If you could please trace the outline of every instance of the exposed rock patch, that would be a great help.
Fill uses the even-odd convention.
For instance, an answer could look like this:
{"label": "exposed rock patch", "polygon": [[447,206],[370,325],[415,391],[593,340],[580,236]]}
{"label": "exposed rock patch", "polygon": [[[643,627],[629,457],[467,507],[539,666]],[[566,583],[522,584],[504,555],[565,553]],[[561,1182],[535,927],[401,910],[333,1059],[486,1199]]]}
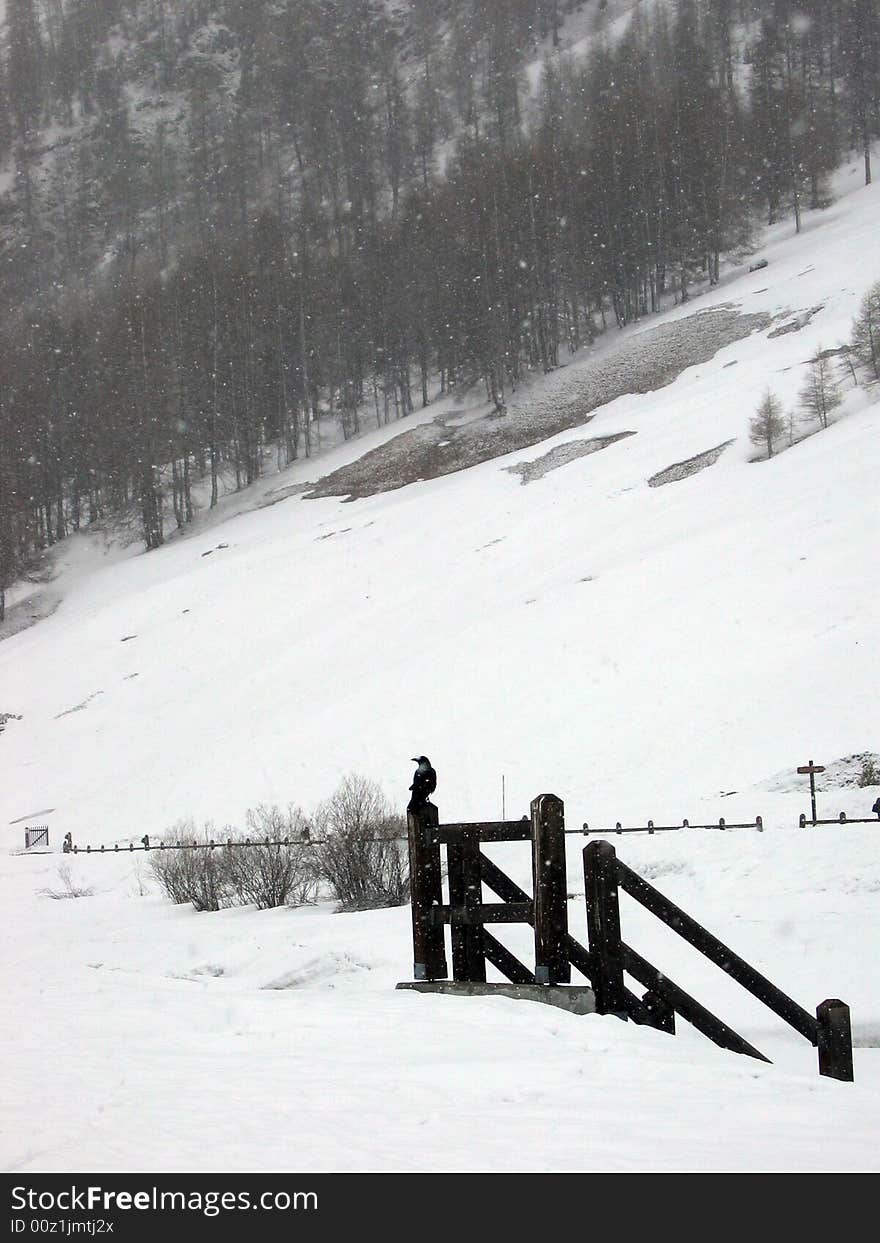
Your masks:
{"label": "exposed rock patch", "polygon": [[729,440],[715,447],[688,459],[670,466],[650,477],[647,484],[652,487],[659,487],[669,483],[682,480],[703,470],[715,464],[725,449],[735,441]]}
{"label": "exposed rock patch", "polygon": [[798,313],[793,319],[777,328],[768,334],[768,339],[775,339],[801,330],[808,325],[814,316],[823,309],[823,303],[806,311]]}
{"label": "exposed rock patch", "polygon": [[[874,773],[880,773],[880,754],[869,752],[863,752],[840,758],[824,765],[825,771],[815,777],[816,790],[821,792],[845,788],[859,787],[862,776],[865,770],[873,766]],[[809,776],[797,774],[793,765],[792,769],[778,773],[762,782],[757,788],[772,793],[809,792]],[[815,763],[822,763],[818,758]]]}
{"label": "exposed rock patch", "polygon": [[635,434],[635,432],[627,431],[604,437],[573,441],[555,447],[539,458],[504,468],[510,473],[520,475],[522,484],[525,485],[540,479],[550,472],[580,458],[601,450],[619,441]]}
{"label": "exposed rock patch", "polygon": [[357,499],[451,473],[535,445],[559,433],[588,423],[596,410],[625,395],[650,393],[670,384],[687,368],[709,361],[719,350],[768,326],[772,320],[765,314],[741,314],[737,308],[728,305],[703,311],[626,338],[596,358],[565,367],[524,386],[513,395],[504,414],[447,415],[405,432],[324,478],[306,494],[307,499],[335,496]]}
{"label": "exposed rock patch", "polygon": [[104,693],[101,689],[89,695],[86,699],[70,708],[56,715],[55,719],[57,720],[72,714],[84,710],[95,699]]}

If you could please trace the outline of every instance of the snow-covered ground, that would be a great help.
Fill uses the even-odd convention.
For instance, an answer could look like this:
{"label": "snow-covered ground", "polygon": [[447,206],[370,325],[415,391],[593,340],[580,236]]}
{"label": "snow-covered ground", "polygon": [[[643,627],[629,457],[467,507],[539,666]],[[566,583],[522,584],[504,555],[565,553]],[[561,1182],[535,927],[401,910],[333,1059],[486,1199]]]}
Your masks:
{"label": "snow-covered ground", "polygon": [[[877,396],[850,388],[838,422],[767,462],[753,463],[747,423],[768,383],[787,406],[795,402],[811,354],[845,340],[862,294],[880,275],[880,187],[859,188],[855,163],[833,208],[769,233],[763,271],[729,268],[721,286],[667,317],[722,303],[775,318],[822,307],[802,330],[773,338],[763,328],[655,393],[619,397],[589,423],[497,461],[359,501],[288,499],[209,525],[151,555],[100,554],[81,540],[62,549],[56,613],[0,644],[0,713],[14,714],[0,734],[0,894],[5,916],[1,1165],[13,1170],[458,1169],[477,1160],[486,1169],[878,1169],[880,1120],[880,825],[797,829],[808,796],[777,775],[880,747],[877,677]],[[95,895],[53,902],[61,856],[18,857],[25,824],[49,824],[52,842],[124,843],[161,832],[183,816],[237,825],[257,802],[315,804],[350,770],[376,778],[400,805],[418,753],[435,761],[442,818],[498,818],[504,774],[508,815],[522,815],[534,795],[551,789],[565,800],[568,826],[763,818],[767,829],[614,838],[618,853],[809,1009],[832,995],[851,1004],[857,1043],[855,1085],[819,1080],[812,1048],[634,908],[624,908],[625,931],[637,948],[774,1059],[771,1067],[720,1051],[682,1023],[677,1037],[513,1000],[432,998],[393,991],[412,971],[408,910],[334,916],[330,908],[197,914],[157,895],[141,855],[70,860],[74,878]],[[581,438],[637,433],[550,471],[525,488],[508,468]],[[852,787],[820,793],[820,811],[865,816],[880,790]],[[659,488],[649,478],[734,438],[712,467]],[[319,462],[324,474],[400,432],[398,424],[336,449]],[[252,500],[318,476],[315,459],[262,484]],[[529,876],[524,846],[495,850],[522,884]],[[566,385],[584,377],[608,343],[569,364]],[[582,891],[577,838],[570,838],[569,889]],[[571,929],[584,939],[583,898],[572,898]],[[527,955],[526,929],[504,932]]]}

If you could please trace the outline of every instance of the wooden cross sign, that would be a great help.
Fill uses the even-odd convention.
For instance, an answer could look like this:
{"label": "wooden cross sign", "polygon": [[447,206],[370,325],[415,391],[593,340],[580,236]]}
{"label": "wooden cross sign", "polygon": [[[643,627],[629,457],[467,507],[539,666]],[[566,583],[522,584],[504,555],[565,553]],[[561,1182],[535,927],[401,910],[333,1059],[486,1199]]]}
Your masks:
{"label": "wooden cross sign", "polygon": [[812,822],[815,827],[817,819],[815,783],[815,774],[824,772],[826,767],[815,765],[811,759],[808,764],[797,768],[798,774],[809,774],[810,780]]}

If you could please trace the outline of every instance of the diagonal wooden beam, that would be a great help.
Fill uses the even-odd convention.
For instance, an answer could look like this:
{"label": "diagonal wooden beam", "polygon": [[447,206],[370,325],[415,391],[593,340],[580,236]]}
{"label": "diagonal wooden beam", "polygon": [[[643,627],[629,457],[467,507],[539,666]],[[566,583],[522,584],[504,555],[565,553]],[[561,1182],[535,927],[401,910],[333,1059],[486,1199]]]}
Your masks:
{"label": "diagonal wooden beam", "polygon": [[484,928],[483,933],[483,952],[487,960],[512,982],[518,984],[535,983],[534,974],[500,942]]}
{"label": "diagonal wooden beam", "polygon": [[624,942],[622,946],[625,970],[668,1003],[688,1022],[719,1046],[766,1062],[771,1061],[720,1019],[715,1016],[677,985],[667,976],[662,974]]}

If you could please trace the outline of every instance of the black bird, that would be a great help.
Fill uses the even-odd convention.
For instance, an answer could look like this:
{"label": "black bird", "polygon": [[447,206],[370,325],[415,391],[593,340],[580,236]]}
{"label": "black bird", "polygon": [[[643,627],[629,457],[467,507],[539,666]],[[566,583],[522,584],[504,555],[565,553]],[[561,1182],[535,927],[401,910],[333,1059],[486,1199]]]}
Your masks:
{"label": "black bird", "polygon": [[412,793],[412,797],[407,808],[408,812],[418,814],[427,803],[430,795],[436,788],[437,780],[436,773],[429,760],[425,755],[418,757],[412,757],[414,762],[418,765],[414,775],[413,782],[409,788]]}

